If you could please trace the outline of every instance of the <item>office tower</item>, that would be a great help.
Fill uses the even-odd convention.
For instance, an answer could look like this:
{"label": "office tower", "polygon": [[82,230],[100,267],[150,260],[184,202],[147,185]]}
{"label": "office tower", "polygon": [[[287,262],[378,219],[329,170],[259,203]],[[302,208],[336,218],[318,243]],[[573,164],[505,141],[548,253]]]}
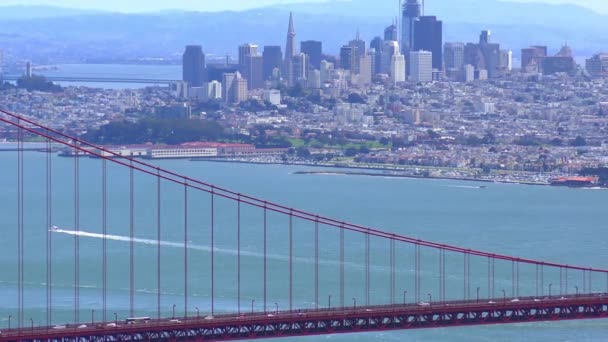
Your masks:
{"label": "office tower", "polygon": [[363,86],[367,86],[371,84],[372,78],[373,59],[375,58],[375,51],[370,50],[369,52],[360,57],[359,62],[359,85],[363,87]]}
{"label": "office tower", "polygon": [[257,56],[258,54],[258,46],[253,44],[244,44],[238,47],[238,62],[241,67],[245,66],[246,62],[246,57],[249,56]]}
{"label": "office tower", "polygon": [[294,56],[292,62],[292,68],[293,82],[303,81],[308,79],[309,65],[309,56],[303,53],[299,53]]}
{"label": "office tower", "polygon": [[592,58],[586,59],[585,68],[590,75],[595,76],[604,75],[608,73],[608,53],[601,53],[593,56]]}
{"label": "office tower", "polygon": [[26,63],[26,67],[25,76],[28,78],[32,78],[33,74],[33,67],[31,62],[29,61],[27,62]]}
{"label": "office tower", "polygon": [[321,87],[321,77],[320,72],[318,69],[314,69],[309,71],[308,80],[308,87],[314,89],[320,89]]}
{"label": "office tower", "polygon": [[560,50],[555,56],[546,57],[542,59],[542,73],[549,75],[557,73],[570,73],[574,71],[576,66],[571,49],[568,45],[564,45]]}
{"label": "office tower", "polygon": [[485,44],[489,44],[491,41],[491,31],[487,30],[483,30],[480,35],[479,43],[480,45]]}
{"label": "office tower", "polygon": [[341,69],[353,71],[355,62],[356,54],[356,47],[348,45],[344,45],[340,50],[340,67]]}
{"label": "office tower", "polygon": [[428,51],[414,51],[410,53],[410,80],[417,82],[428,82],[432,81],[433,63],[433,59],[432,52]]}
{"label": "office tower", "polygon": [[239,103],[247,100],[248,97],[248,93],[247,80],[243,78],[238,74],[237,73],[237,77],[234,81],[232,87],[233,85],[233,103]]}
{"label": "office tower", "polygon": [[264,88],[263,67],[263,57],[256,55],[254,56],[250,55],[246,55],[244,59],[244,65],[242,66],[244,78],[248,80],[248,89],[257,89]]}
{"label": "office tower", "polygon": [[397,26],[393,24],[385,28],[384,33],[384,40],[387,41],[398,41],[398,30]]}
{"label": "office tower", "polygon": [[205,56],[202,49],[201,45],[187,45],[183,57],[183,62],[182,66],[183,72],[183,81],[187,82],[190,87],[201,87],[205,81]]}
{"label": "office tower", "polygon": [[453,43],[449,42],[444,44],[444,60],[446,72],[448,70],[459,70],[463,67],[464,63],[464,51],[465,47],[464,43],[456,42]]}
{"label": "office tower", "polygon": [[361,40],[359,36],[359,32],[357,32],[356,38],[350,41],[348,45],[354,48],[353,52],[354,52],[352,68],[352,72],[356,74],[360,73],[360,59],[366,55],[366,45],[365,41]]}
{"label": "office tower", "polygon": [[263,79],[268,80],[272,78],[273,74],[273,70],[276,69],[281,70],[283,61],[282,51],[280,46],[264,46],[263,57]]}
{"label": "office tower", "polygon": [[376,75],[382,73],[382,55],[383,45],[384,41],[379,37],[376,37],[371,41],[370,45],[370,49],[374,49],[375,50],[375,54],[373,64],[373,75]]}
{"label": "office tower", "polygon": [[467,64],[463,67],[462,72],[463,70],[463,75],[462,80],[465,82],[471,82],[475,80],[475,68],[474,66],[470,64]]}
{"label": "office tower", "polygon": [[206,100],[220,100],[222,97],[222,85],[220,82],[216,81],[211,81],[203,84],[203,99]]}
{"label": "office tower", "polygon": [[240,71],[235,73],[230,73],[224,74],[223,78],[222,91],[222,97],[224,101],[229,104],[233,104],[241,102],[247,99],[247,80],[241,77]]}
{"label": "office tower", "polygon": [[320,69],[320,66],[322,58],[322,42],[318,41],[308,40],[310,41],[305,41],[301,42],[300,52],[307,54],[309,58],[311,68]]}
{"label": "office tower", "polygon": [[547,46],[530,46],[532,47],[521,49],[521,68],[525,71],[531,67],[533,68],[540,65],[543,58],[547,56]]}
{"label": "office tower", "polygon": [[293,69],[293,59],[296,54],[295,39],[296,36],[293,21],[293,16],[291,12],[290,13],[288,31],[287,35],[286,48],[284,59],[284,74],[288,83],[291,87],[294,83],[294,78],[292,73]]}
{"label": "office tower", "polygon": [[233,85],[236,79],[238,74],[241,75],[238,71],[234,73],[227,73],[223,74],[222,87],[222,98],[225,103],[232,103],[233,93],[232,94]]}
{"label": "office tower", "polygon": [[334,68],[334,64],[325,60],[321,61],[320,73],[321,83],[326,83],[330,81],[332,72],[333,72]]}
{"label": "office tower", "polygon": [[406,62],[404,56],[399,53],[392,56],[391,61],[391,84],[394,86],[398,84],[406,81]]}
{"label": "office tower", "polygon": [[509,72],[512,70],[512,51],[508,50],[500,50],[500,66],[499,68],[504,71]]}
{"label": "office tower", "polygon": [[394,55],[399,54],[399,46],[397,41],[385,41],[383,46],[382,55],[382,73],[386,74],[390,74],[392,57]]}
{"label": "office tower", "polygon": [[412,50],[414,45],[415,29],[415,23],[418,19],[420,17],[421,11],[420,5],[418,0],[406,0],[403,6],[401,28],[401,51],[404,55],[407,61],[408,59],[408,52]]}
{"label": "office tower", "polygon": [[207,81],[215,80],[223,83],[223,75],[227,73],[236,73],[241,68],[236,64],[209,64],[206,68],[206,75]]}
{"label": "office tower", "polygon": [[443,28],[442,21],[437,20],[436,16],[423,16],[414,22],[414,44],[413,51],[419,51],[423,50],[432,52],[433,58],[433,68],[440,70],[443,70],[443,52],[442,29]]}

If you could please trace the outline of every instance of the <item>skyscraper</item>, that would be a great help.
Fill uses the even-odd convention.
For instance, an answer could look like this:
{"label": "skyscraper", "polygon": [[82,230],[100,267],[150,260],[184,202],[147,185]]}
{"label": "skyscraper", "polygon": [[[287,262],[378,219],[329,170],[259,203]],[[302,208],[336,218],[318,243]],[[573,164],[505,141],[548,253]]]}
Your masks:
{"label": "skyscraper", "polygon": [[525,48],[521,50],[521,66],[522,70],[528,69],[534,63],[536,67],[542,64],[542,59],[547,56],[547,46],[532,46],[529,48]]}
{"label": "skyscraper", "polygon": [[406,62],[404,56],[399,53],[392,56],[391,61],[391,82],[393,86],[406,81]]}
{"label": "skyscraper", "polygon": [[263,57],[256,55],[246,55],[244,62],[245,63],[242,67],[243,71],[243,75],[248,82],[248,89],[259,89],[264,87],[263,68]]}
{"label": "skyscraper", "polygon": [[415,23],[420,16],[421,12],[420,4],[418,0],[406,0],[403,6],[402,16],[401,31],[401,50],[404,55],[408,60],[408,52],[412,50],[414,45],[415,27]]}
{"label": "skyscraper", "polygon": [[293,59],[296,54],[295,39],[296,35],[293,22],[293,16],[291,12],[290,13],[289,22],[287,35],[285,56],[284,63],[284,73],[289,85],[293,85],[295,80],[292,73],[293,71],[292,62],[293,64]]}
{"label": "skyscraper", "polygon": [[293,80],[294,84],[299,81],[304,81],[308,79],[309,65],[309,56],[303,53],[298,53],[293,58],[292,65],[293,71],[292,69]]}
{"label": "skyscraper", "polygon": [[382,53],[384,41],[379,37],[375,37],[371,42],[370,44],[370,48],[375,50],[375,57],[373,63],[373,71],[372,69],[373,75],[374,75],[382,73]]}
{"label": "skyscraper", "polygon": [[238,58],[239,56],[238,62],[241,67],[245,65],[246,63],[246,57],[249,56],[257,56],[258,54],[258,46],[253,44],[244,44],[240,46],[239,47],[239,53]]}
{"label": "skyscraper", "polygon": [[382,53],[382,73],[386,74],[390,74],[391,70],[391,63],[393,55],[399,54],[399,45],[397,41],[385,41],[383,46]]}
{"label": "skyscraper", "polygon": [[279,46],[264,46],[263,57],[263,76],[264,80],[269,80],[272,76],[274,68],[275,69],[281,70],[283,57],[281,47]]}
{"label": "skyscraper", "polygon": [[398,41],[398,31],[397,26],[393,24],[385,28],[384,33],[384,40],[387,41]]}
{"label": "skyscraper", "polygon": [[445,67],[446,71],[454,71],[462,69],[464,65],[464,50],[465,46],[464,43],[456,42],[453,43],[449,42],[444,44],[444,57]]}
{"label": "skyscraper", "polygon": [[307,54],[309,57],[310,62],[310,66],[315,69],[320,69],[321,62],[322,58],[322,41],[317,41],[310,40],[301,42],[300,52]]}
{"label": "skyscraper", "polygon": [[421,16],[414,24],[414,46],[413,50],[418,51],[424,50],[432,52],[433,58],[433,69],[443,70],[443,60],[442,21],[437,20],[436,16]]}
{"label": "skyscraper", "polygon": [[417,82],[428,82],[432,81],[433,65],[433,59],[432,52],[428,51],[415,51],[410,53],[410,80]]}
{"label": "skyscraper", "polygon": [[183,73],[183,81],[187,82],[190,87],[201,87],[205,81],[205,56],[202,49],[201,45],[187,45],[183,57],[182,69]]}
{"label": "skyscraper", "polygon": [[356,47],[354,46],[349,45],[345,45],[341,47],[340,52],[340,68],[345,70],[349,70],[353,72],[354,72],[356,53]]}
{"label": "skyscraper", "polygon": [[348,45],[354,48],[353,53],[354,51],[354,62],[352,66],[352,70],[355,74],[359,74],[360,72],[360,59],[366,55],[366,45],[365,41],[361,40],[359,36],[359,32],[358,31],[356,37],[354,40],[351,40]]}

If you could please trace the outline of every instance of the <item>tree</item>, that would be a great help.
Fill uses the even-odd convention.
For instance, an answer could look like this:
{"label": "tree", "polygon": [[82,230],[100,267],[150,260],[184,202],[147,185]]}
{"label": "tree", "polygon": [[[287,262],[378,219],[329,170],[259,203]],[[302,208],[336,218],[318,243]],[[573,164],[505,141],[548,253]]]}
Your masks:
{"label": "tree", "polygon": [[351,93],[348,97],[348,102],[352,104],[358,103],[362,104],[366,103],[366,100],[359,94],[355,93]]}
{"label": "tree", "polygon": [[365,145],[361,145],[359,149],[359,153],[363,154],[367,154],[370,153],[370,149]]}
{"label": "tree", "polygon": [[570,145],[575,147],[586,146],[587,144],[586,139],[580,136],[578,136],[573,140],[571,141]]}
{"label": "tree", "polygon": [[353,157],[357,155],[359,151],[356,147],[348,147],[345,152],[345,156],[349,157]]}
{"label": "tree", "polygon": [[296,156],[300,158],[309,158],[311,154],[311,153],[308,148],[307,148],[303,146],[296,148]]}

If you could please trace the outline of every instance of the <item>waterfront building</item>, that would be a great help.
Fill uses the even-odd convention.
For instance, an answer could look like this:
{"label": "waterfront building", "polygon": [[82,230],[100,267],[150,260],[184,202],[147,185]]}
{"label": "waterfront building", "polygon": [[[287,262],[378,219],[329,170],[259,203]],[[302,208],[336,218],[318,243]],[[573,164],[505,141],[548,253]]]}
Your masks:
{"label": "waterfront building", "polygon": [[606,74],[608,73],[608,53],[602,53],[594,55],[592,58],[587,59],[585,64],[586,70],[590,75],[595,76]]}

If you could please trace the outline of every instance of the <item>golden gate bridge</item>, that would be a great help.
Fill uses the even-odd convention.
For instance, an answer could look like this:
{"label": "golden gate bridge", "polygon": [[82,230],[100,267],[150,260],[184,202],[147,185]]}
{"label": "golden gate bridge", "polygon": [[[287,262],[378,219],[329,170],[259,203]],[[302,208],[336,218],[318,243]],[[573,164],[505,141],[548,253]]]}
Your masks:
{"label": "golden gate bridge", "polygon": [[[4,170],[15,179],[7,193],[14,194],[15,212],[7,213],[17,224],[4,229],[14,231],[16,279],[1,279],[15,284],[17,305],[0,334],[0,341],[216,341],[448,327],[601,318],[608,317],[608,270],[514,257],[421,240],[312,213],[226,189],[140,160],[127,158],[36,122],[27,117],[1,110],[0,120],[16,142],[14,170]],[[110,240],[129,244],[124,277],[128,279],[128,317],[117,316],[109,274]],[[33,248],[43,252],[42,268],[36,269],[45,279],[44,325],[35,326],[33,319],[26,320],[30,311],[26,279],[34,269],[25,260],[27,252]],[[100,303],[90,304],[81,302],[83,271],[98,272],[81,263],[81,238],[96,238],[102,241],[97,255]],[[136,256],[136,244],[145,244],[153,249],[146,259],[147,271],[152,274],[153,311],[141,309],[136,304],[135,275],[141,267]],[[117,170],[124,172],[127,210],[119,216],[128,224],[128,236],[111,234],[109,228],[114,195],[112,178],[117,176]],[[57,144],[93,155],[98,174],[82,174],[80,158],[72,158],[70,168],[57,170],[50,152]],[[166,301],[163,297],[164,269],[178,268],[181,305],[172,305],[171,315],[165,315]],[[55,317],[57,282],[72,282],[71,305],[73,312],[70,324],[62,323]],[[53,234],[71,235],[70,256],[74,269],[57,271],[53,262],[58,250],[53,241]],[[35,168],[28,162],[25,140],[33,137],[46,143],[46,156]],[[100,221],[100,232],[84,231],[82,223],[92,213],[81,206],[86,200],[98,203],[93,219]],[[70,207],[74,228],[57,227],[56,206]],[[218,245],[218,232],[233,232],[235,249],[228,252]],[[70,180],[73,193],[59,199],[55,187],[58,177]],[[194,282],[205,282],[208,293],[205,306],[191,290]],[[144,216],[152,219],[152,227],[145,230],[146,238],[136,237],[136,224]],[[244,233],[255,235],[261,242],[255,252],[245,249]],[[145,187],[149,195],[144,198],[137,196],[137,175],[146,177]],[[183,242],[163,241],[164,232],[180,230]],[[244,288],[260,284],[260,297],[244,297]],[[44,235],[34,245],[25,243],[31,228]],[[32,168],[42,186],[33,192],[29,187]],[[218,307],[218,302],[226,300],[226,292],[235,305],[229,309]],[[300,288],[307,288],[309,305],[302,305]],[[91,179],[100,184],[96,190],[82,190]],[[246,260],[255,257],[261,261],[253,272]],[[361,268],[356,277],[347,278],[353,265]],[[180,202],[180,210],[170,209],[167,201]],[[305,259],[309,266],[305,271],[294,266]],[[38,206],[27,205],[32,196],[38,196]],[[325,242],[328,236],[335,238],[336,244],[328,247]],[[179,251],[180,266],[175,264],[175,251]],[[385,267],[376,266],[378,258],[387,263]],[[191,250],[207,252],[193,257]],[[229,286],[217,279],[232,279]],[[171,261],[165,248],[172,248]],[[224,221],[227,212],[231,217],[228,224]],[[145,316],[137,315],[144,311],[152,314]],[[43,218],[33,223],[36,214]],[[310,257],[301,256],[304,248]],[[60,249],[65,258],[65,245]],[[172,215],[168,225],[166,215]]]}

